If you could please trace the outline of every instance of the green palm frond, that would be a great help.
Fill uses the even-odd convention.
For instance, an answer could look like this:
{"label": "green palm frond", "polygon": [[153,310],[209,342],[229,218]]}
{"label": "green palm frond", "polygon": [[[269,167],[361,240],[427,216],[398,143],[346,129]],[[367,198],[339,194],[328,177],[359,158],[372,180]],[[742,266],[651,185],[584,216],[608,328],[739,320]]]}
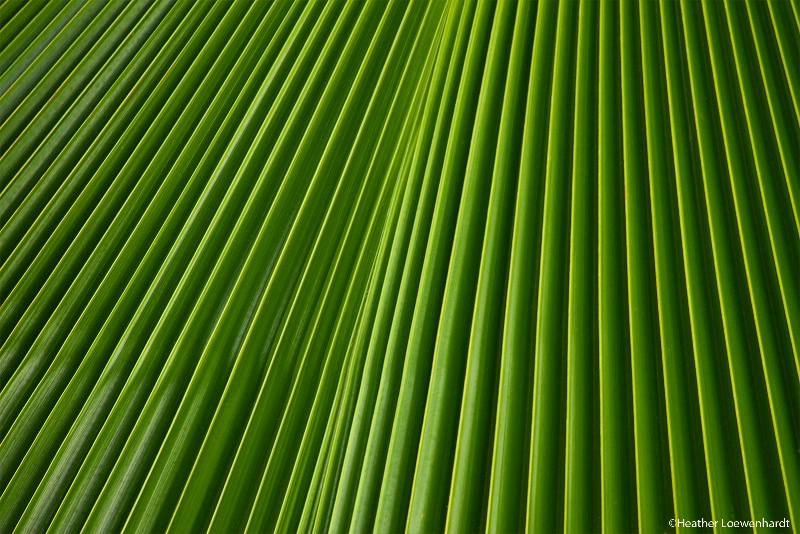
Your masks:
{"label": "green palm frond", "polygon": [[732,521],[760,521],[754,528],[796,530],[800,515],[800,2],[796,0],[569,1],[207,0],[6,0],[0,4],[0,532],[396,532],[657,532],[728,527]]}

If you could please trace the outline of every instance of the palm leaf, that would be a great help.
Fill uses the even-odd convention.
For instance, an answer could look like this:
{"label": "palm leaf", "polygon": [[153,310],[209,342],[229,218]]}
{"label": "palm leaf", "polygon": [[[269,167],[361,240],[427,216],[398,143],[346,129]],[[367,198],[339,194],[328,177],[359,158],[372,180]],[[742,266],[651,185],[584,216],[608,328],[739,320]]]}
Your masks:
{"label": "palm leaf", "polygon": [[192,531],[651,532],[730,526],[730,521],[761,521],[748,527],[796,529],[800,511],[800,6],[796,0],[643,2],[306,1],[6,0],[0,5],[0,532]]}

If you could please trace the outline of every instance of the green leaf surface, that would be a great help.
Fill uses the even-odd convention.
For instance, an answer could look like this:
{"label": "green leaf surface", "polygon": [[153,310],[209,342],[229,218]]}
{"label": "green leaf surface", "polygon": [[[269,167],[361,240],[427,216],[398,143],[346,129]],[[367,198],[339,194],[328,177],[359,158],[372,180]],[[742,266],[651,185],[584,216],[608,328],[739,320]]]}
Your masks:
{"label": "green leaf surface", "polygon": [[800,4],[799,0],[681,1],[285,0],[5,0],[0,3],[0,532],[663,532],[725,529],[735,520],[743,530],[796,532],[800,514]]}

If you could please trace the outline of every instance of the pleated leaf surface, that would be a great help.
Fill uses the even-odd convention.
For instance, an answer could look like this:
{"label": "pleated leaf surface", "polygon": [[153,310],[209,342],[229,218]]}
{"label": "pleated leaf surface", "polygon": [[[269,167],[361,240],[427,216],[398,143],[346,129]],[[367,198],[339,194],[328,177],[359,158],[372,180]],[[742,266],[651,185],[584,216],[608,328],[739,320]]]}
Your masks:
{"label": "pleated leaf surface", "polygon": [[800,516],[800,4],[798,0],[563,1],[403,0],[6,0],[0,4],[0,532],[669,532],[728,528],[796,531]]}

